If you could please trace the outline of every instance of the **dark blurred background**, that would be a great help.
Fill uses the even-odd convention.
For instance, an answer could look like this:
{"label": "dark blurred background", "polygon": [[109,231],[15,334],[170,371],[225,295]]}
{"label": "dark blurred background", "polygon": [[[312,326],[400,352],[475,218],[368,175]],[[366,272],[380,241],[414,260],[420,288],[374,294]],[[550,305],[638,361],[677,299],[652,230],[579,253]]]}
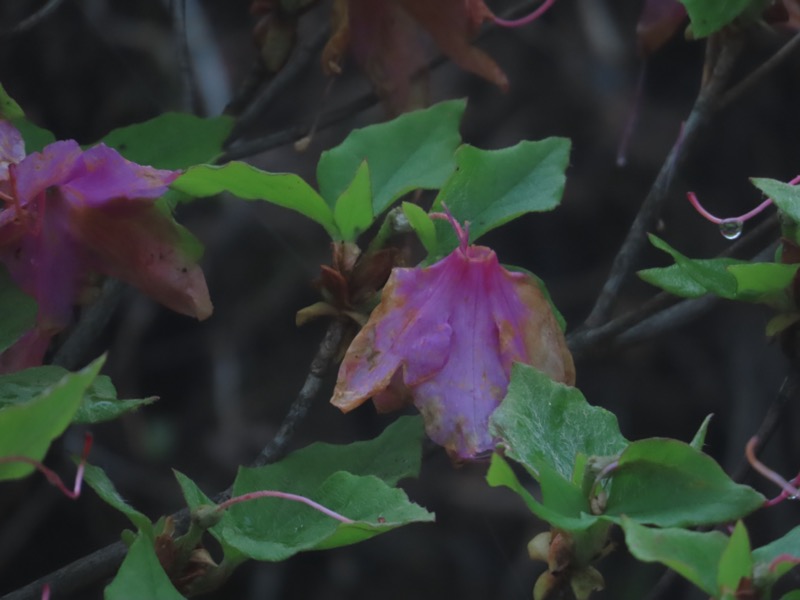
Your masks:
{"label": "dark blurred background", "polygon": [[[182,207],[177,217],[207,245],[203,264],[215,306],[215,316],[201,324],[168,312],[135,292],[126,293],[108,329],[91,353],[110,352],[106,369],[123,397],[161,396],[161,401],[121,420],[94,428],[97,442],[92,455],[133,505],[153,518],[179,510],[183,502],[170,468],[188,474],[210,495],[230,485],[238,465],[248,463],[271,438],[301,386],[325,323],[294,327],[294,312],[318,300],[311,282],[330,255],[323,229],[291,212],[260,203],[218,197]],[[633,107],[640,67],[635,32],[641,1],[562,0],[539,22],[518,30],[486,29],[478,42],[507,72],[512,86],[508,94],[446,62],[430,70],[431,100],[468,97],[463,140],[486,149],[554,135],[572,138],[573,147],[564,202],[555,212],[524,217],[485,238],[505,263],[523,266],[543,278],[572,329],[587,317],[615,254],[692,105],[700,84],[705,44],[676,37],[649,58],[645,84],[625,166],[616,166],[617,150]],[[92,143],[110,130],[172,110],[192,109],[203,115],[218,115],[252,76],[255,59],[249,0],[186,1],[185,29],[194,80],[193,97],[187,98],[176,7],[165,0],[72,0],[27,31],[0,37],[0,81],[34,121],[61,137]],[[440,450],[427,454],[420,478],[404,485],[412,499],[436,513],[436,524],[409,526],[354,547],[301,555],[281,564],[246,563],[214,599],[527,599],[543,565],[527,559],[526,541],[545,528],[509,490],[488,488],[483,464],[454,469]],[[706,448],[731,473],[741,462],[743,449],[775,397],[789,366],[777,346],[763,335],[768,312],[759,307],[719,303],[699,318],[635,345],[619,348],[605,344],[577,360],[578,385],[590,402],[616,412],[625,437],[669,436],[689,441],[704,417],[714,412]],[[759,176],[788,180],[800,172],[799,56],[793,56],[734,104],[715,115],[692,150],[658,225],[658,234],[690,257],[713,257],[731,244],[687,205],[684,191],[695,190],[711,211],[728,217],[751,209],[760,199],[746,177]],[[117,539],[128,522],[89,491],[77,503],[65,500],[39,477],[31,477],[0,492],[0,593],[6,593]],[[255,139],[312,121],[318,113],[345,106],[369,92],[369,85],[351,61],[330,90],[315,55],[299,75],[248,127],[244,138]],[[385,119],[385,111],[375,103],[318,132],[304,153],[287,143],[247,159],[265,170],[295,172],[312,181],[320,152],[340,142],[351,129]],[[326,403],[334,377],[291,443],[295,449],[317,440],[342,443],[374,437],[394,416],[376,416],[370,405],[346,416]],[[608,588],[593,599],[645,599],[663,570],[631,560],[622,548],[599,564]],[[799,407],[790,404],[763,460],[790,478],[800,468]],[[751,33],[733,74],[736,82],[768,57],[792,34],[762,27]],[[780,506],[747,520],[755,544],[767,543],[800,522],[796,506]],[[322,2],[301,18],[299,46],[311,44],[329,24],[330,2]],[[615,306],[615,315],[635,309],[658,291],[632,277]],[[46,2],[26,1],[0,3],[0,30],[8,31]],[[69,473],[65,454],[80,447],[81,432],[71,432],[48,460]],[[678,580],[663,598],[703,598]],[[668,264],[661,252],[648,248],[638,268]],[[778,238],[775,229],[748,249],[751,256]],[[72,598],[101,598],[102,584]],[[488,5],[500,14],[515,2],[491,0]],[[752,480],[769,497],[777,491]]]}

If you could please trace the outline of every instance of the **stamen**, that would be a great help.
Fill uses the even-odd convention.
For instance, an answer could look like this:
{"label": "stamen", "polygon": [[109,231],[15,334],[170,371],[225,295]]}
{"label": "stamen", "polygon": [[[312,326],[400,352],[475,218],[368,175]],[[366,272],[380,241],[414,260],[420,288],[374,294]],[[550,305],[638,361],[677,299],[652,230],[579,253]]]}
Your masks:
{"label": "stamen", "polygon": [[764,477],[782,488],[782,493],[772,499],[765,502],[764,507],[773,506],[788,498],[796,498],[800,495],[800,491],[796,487],[800,481],[800,474],[791,482],[786,481],[783,477],[759,461],[755,454],[755,449],[759,439],[755,436],[748,441],[745,450],[745,455],[750,466]]}
{"label": "stamen", "polygon": [[512,20],[507,20],[497,17],[493,19],[494,23],[500,26],[512,28],[520,27],[528,24],[536,20],[549,10],[555,2],[555,0],[545,0],[538,8],[531,13],[518,19]]}
{"label": "stamen", "polygon": [[429,218],[434,219],[445,220],[449,221],[454,230],[459,241],[459,247],[462,252],[466,252],[469,245],[469,222],[465,220],[463,228],[452,215],[446,205],[442,203],[443,212],[435,212],[429,213]]}
{"label": "stamen", "polygon": [[267,490],[262,490],[241,495],[230,499],[220,504],[216,508],[216,512],[221,512],[236,504],[260,498],[269,497],[285,499],[302,503],[344,524],[352,524],[354,521],[306,497],[290,493]]}

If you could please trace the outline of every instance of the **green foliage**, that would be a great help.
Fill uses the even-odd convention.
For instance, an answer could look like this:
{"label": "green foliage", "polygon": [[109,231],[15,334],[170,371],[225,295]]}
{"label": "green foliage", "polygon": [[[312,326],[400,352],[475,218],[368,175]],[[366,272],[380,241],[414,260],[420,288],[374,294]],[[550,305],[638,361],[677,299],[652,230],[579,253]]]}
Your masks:
{"label": "green foliage", "polygon": [[800,223],[800,187],[776,180],[764,178],[752,178],[751,182],[766,195],[770,197],[778,208],[795,223]]}
{"label": "green foliage", "polygon": [[507,456],[524,465],[532,474],[539,474],[544,466],[548,466],[568,481],[572,478],[573,470],[578,453],[590,456],[604,456],[615,455],[624,449],[627,442],[620,432],[615,415],[601,408],[590,406],[578,389],[555,382],[533,367],[516,363],[512,369],[511,379],[506,398],[492,416],[491,429],[505,447]]}
{"label": "green foliage", "polygon": [[718,588],[723,595],[735,593],[739,586],[742,579],[751,579],[753,572],[753,559],[751,555],[751,549],[748,535],[743,523],[738,521],[725,549],[722,554],[719,564],[717,578]]}
{"label": "green foliage", "polygon": [[[0,266],[0,314],[2,318],[0,322],[0,352],[4,351],[16,342],[23,334],[34,326],[36,320],[37,306],[35,300],[20,290],[11,280],[6,269]],[[0,395],[4,388],[0,387]]]}
{"label": "green foliage", "polygon": [[[88,388],[95,379],[104,361],[102,356],[80,372],[68,373],[24,402],[0,408],[0,457],[24,456],[37,461],[41,461],[53,440],[62,434],[72,420],[78,409]],[[33,467],[27,463],[11,462],[0,464],[0,480],[15,479],[26,476],[33,471]]]}
{"label": "green foliage", "polygon": [[696,585],[705,592],[714,595],[717,590],[717,567],[727,544],[727,537],[719,532],[697,532],[676,528],[663,529],[646,527],[627,517],[622,517],[620,522],[625,534],[626,544],[630,552],[638,559],[645,562],[658,562],[666,565]]}
{"label": "green foliage", "polygon": [[758,7],[764,3],[760,0],[680,0],[686,9],[691,21],[693,35],[698,38],[707,36],[719,30],[747,11],[750,7]]}
{"label": "green foliage", "polygon": [[22,109],[13,98],[8,95],[2,85],[0,85],[0,118],[6,119],[12,122],[15,127],[19,130],[25,143],[26,152],[30,153],[38,151],[48,144],[52,143],[55,139],[52,133],[34,124],[27,120]]}
{"label": "green foliage", "polygon": [[153,525],[148,517],[131,506],[124,500],[106,474],[101,468],[86,464],[85,469],[84,480],[97,494],[99,497],[111,506],[124,514],[134,525],[139,531],[151,539],[153,538]]}
{"label": "green foliage", "polygon": [[[550,138],[540,141],[523,141],[514,146],[498,150],[483,150],[467,145],[461,146],[456,153],[457,169],[444,185],[434,203],[434,210],[441,210],[442,204],[446,205],[456,219],[470,222],[470,238],[473,242],[489,231],[526,213],[553,210],[560,202],[565,184],[565,170],[569,160],[570,142],[567,138]],[[455,248],[457,243],[451,228],[445,222],[437,225],[440,246],[438,254],[443,255]]]}
{"label": "green foliage", "polygon": [[190,168],[171,185],[172,189],[194,197],[212,196],[227,191],[245,200],[266,200],[274,204],[294,210],[322,225],[332,238],[339,239],[340,234],[334,220],[333,212],[318,193],[300,177],[294,174],[268,173],[244,163],[234,161],[223,166],[201,165]]}
{"label": "green foliage", "polygon": [[[238,561],[243,556],[270,561],[283,560],[300,551],[329,548],[355,543],[411,522],[430,521],[434,516],[409,501],[401,490],[391,487],[401,478],[416,475],[419,468],[422,430],[419,418],[403,417],[374,440],[342,446],[317,443],[290,455],[278,463],[260,468],[241,468],[233,486],[232,496],[238,496],[260,490],[271,490],[305,496],[356,522],[351,524],[343,524],[303,504],[280,498],[263,498],[234,505],[223,516],[221,522],[210,530],[220,542],[228,558]],[[195,509],[210,502],[191,480],[178,473],[178,479],[190,508]]]}
{"label": "green foliage", "polygon": [[223,142],[229,134],[234,122],[233,117],[223,116],[211,118],[202,118],[183,113],[165,113],[148,121],[116,129],[104,137],[102,142],[115,149],[128,160],[141,164],[169,170],[185,169],[193,165],[211,161],[220,153]]}
{"label": "green foliage", "polygon": [[[155,397],[142,399],[118,400],[116,391],[108,376],[98,375],[83,395],[77,410],[72,417],[72,423],[89,424],[113,420],[123,414],[155,401]],[[0,376],[0,407],[24,404],[45,393],[50,388],[69,375],[68,370],[52,365],[36,367],[13,373]]]}
{"label": "green foliage", "polygon": [[341,194],[334,207],[334,220],[343,240],[355,240],[359,234],[368,228],[373,223],[372,202],[372,196],[370,188],[370,177],[368,164],[365,160],[359,167],[351,183]]}
{"label": "green foliage", "polygon": [[748,486],[734,483],[711,457],[678,440],[652,438],[631,443],[620,455],[617,468],[613,472],[612,485],[607,504],[607,515],[625,515],[640,522],[666,527],[703,525],[730,521],[748,514],[759,508],[765,500],[763,496]]}
{"label": "green foliage", "polygon": [[110,585],[105,588],[104,595],[104,600],[129,600],[138,599],[159,600],[183,600],[183,596],[173,586],[158,560],[152,542],[146,536],[138,535],[132,544],[116,576]]}
{"label": "green foliage", "polygon": [[792,306],[787,288],[792,281],[800,265],[794,264],[766,263],[751,263],[728,258],[706,259],[691,259],[682,254],[654,235],[650,235],[650,240],[653,245],[671,255],[676,263],[670,267],[648,269],[639,272],[639,276],[644,280],[669,292],[682,297],[695,298],[710,293],[726,299],[766,304],[780,310],[787,310]]}
{"label": "green foliage", "polygon": [[355,176],[362,162],[368,161],[373,201],[373,214],[377,216],[403,195],[416,189],[437,189],[442,186],[455,168],[453,154],[460,143],[459,124],[466,105],[464,100],[441,102],[430,108],[405,114],[389,122],[351,131],[342,144],[322,154],[317,169],[317,178],[320,191],[328,205],[333,207]]}
{"label": "green foliage", "polygon": [[424,210],[418,206],[409,202],[402,202],[402,208],[403,212],[429,255],[435,255],[438,249],[436,228],[434,222]]}

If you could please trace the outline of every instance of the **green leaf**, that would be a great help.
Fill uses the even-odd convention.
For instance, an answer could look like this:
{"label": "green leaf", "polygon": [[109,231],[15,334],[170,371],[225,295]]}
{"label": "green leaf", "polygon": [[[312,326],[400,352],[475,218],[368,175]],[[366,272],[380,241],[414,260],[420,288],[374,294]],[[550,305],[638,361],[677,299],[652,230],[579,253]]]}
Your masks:
{"label": "green leaf", "polygon": [[[458,221],[470,221],[470,238],[473,242],[489,231],[526,213],[552,210],[560,203],[565,184],[565,170],[569,161],[570,141],[565,138],[549,138],[539,141],[523,141],[514,146],[498,150],[483,150],[467,145],[460,146],[456,154],[457,169],[438,194],[433,209],[439,211],[444,203]],[[443,222],[436,227],[440,237],[440,254],[446,254],[458,245],[450,224]]]}
{"label": "green leaf", "polygon": [[337,200],[334,209],[334,219],[343,240],[348,241],[355,241],[360,233],[368,229],[374,220],[372,209],[372,198],[370,188],[370,178],[368,165],[365,160],[359,167],[349,187],[345,189]]}
{"label": "green leaf", "polygon": [[735,593],[739,586],[740,582],[743,578],[752,579],[753,573],[753,559],[747,530],[742,522],[738,521],[721,557],[717,578],[718,586],[721,592]]}
{"label": "green leaf", "polygon": [[800,590],[794,590],[782,596],[780,600],[800,600]]}
{"label": "green leaf", "polygon": [[286,482],[286,475],[268,467],[257,469],[240,469],[233,490],[234,496],[262,489],[278,489],[305,496],[355,521],[353,524],[343,524],[301,503],[272,498],[266,498],[232,506],[223,520],[221,535],[226,542],[248,556],[258,560],[277,561],[283,560],[303,550],[330,548],[360,541],[409,523],[433,520],[433,515],[417,505],[409,502],[403,491],[389,486],[375,476],[359,476],[343,471],[336,472],[320,482],[309,482],[308,470],[314,467],[308,463],[302,477],[293,472],[294,482]]}
{"label": "green leaf", "polygon": [[690,443],[690,446],[699,451],[701,451],[705,443],[705,439],[707,434],[708,427],[713,416],[713,413],[706,416],[698,430]]}
{"label": "green leaf", "polygon": [[[587,530],[598,522],[598,517],[581,511],[586,505],[585,498],[579,503],[573,501],[574,495],[570,493],[571,499],[565,504],[556,503],[547,506],[535,499],[531,493],[523,486],[507,461],[500,455],[496,453],[492,456],[490,465],[486,478],[491,487],[507,487],[519,495],[533,514],[555,527],[572,532],[578,532]],[[573,486],[575,491],[581,493],[577,487]],[[551,500],[558,496],[556,492]],[[562,479],[556,475],[557,479]],[[549,472],[555,475],[553,471]],[[552,480],[548,479],[548,483]]]}
{"label": "green leaf", "polygon": [[11,280],[5,267],[0,267],[0,314],[2,318],[0,322],[0,353],[11,346],[27,331],[33,328],[36,322],[37,306],[35,300],[20,290]]}
{"label": "green leaf", "polygon": [[419,206],[409,202],[402,202],[402,208],[403,212],[429,255],[434,255],[437,250],[437,238],[436,229],[433,221],[425,211]]}
{"label": "green leaf", "polygon": [[699,38],[707,36],[719,30],[730,23],[750,6],[754,6],[759,3],[752,0],[681,0],[685,7],[690,18],[694,37]]}
{"label": "green leaf", "polygon": [[588,456],[605,456],[618,454],[628,443],[620,433],[615,415],[604,409],[589,405],[578,389],[555,382],[533,367],[517,363],[513,367],[507,395],[492,417],[490,427],[493,434],[498,437],[506,448],[506,454],[535,473],[539,473],[544,466],[549,466],[570,482],[577,455],[582,453]]}
{"label": "green leaf", "polygon": [[[233,487],[233,496],[260,490],[281,491],[305,496],[357,522],[352,524],[343,524],[303,504],[283,499],[265,498],[238,504],[228,509],[220,523],[210,530],[225,548],[260,560],[282,560],[302,550],[329,548],[356,542],[411,522],[432,520],[433,515],[409,501],[403,491],[389,487],[402,478],[416,474],[419,469],[422,432],[421,420],[416,417],[405,417],[398,420],[376,439],[342,446],[317,443],[290,455],[278,463],[264,467],[240,469]],[[190,480],[178,477],[187,501],[192,508],[208,501]]]}
{"label": "green leaf", "polygon": [[633,556],[644,562],[656,562],[666,565],[699,587],[708,594],[716,595],[717,589],[716,573],[719,562],[729,538],[719,532],[696,532],[675,528],[664,529],[644,527],[633,520],[623,516],[619,522],[625,532],[626,545]]}
{"label": "green leaf", "polygon": [[[103,356],[79,372],[66,374],[57,383],[47,388],[27,402],[4,407],[0,409],[0,457],[25,456],[37,461],[42,460],[53,439],[61,435],[69,424],[80,405],[86,391],[97,375],[104,361]],[[15,479],[23,477],[31,473],[35,467],[28,464],[17,462],[0,464],[0,480]]]}
{"label": "green leaf", "polygon": [[796,186],[777,180],[765,178],[751,178],[751,182],[766,195],[771,198],[777,207],[787,216],[796,223],[800,223],[800,189]]}
{"label": "green leaf", "polygon": [[[649,234],[649,238],[653,246],[671,255],[680,269],[683,277],[693,280],[694,284],[684,282],[676,287],[687,285],[693,292],[699,288],[705,289],[706,293],[711,293],[727,299],[736,299],[737,285],[736,279],[728,269],[732,265],[741,264],[745,262],[727,258],[694,260],[688,258],[654,235]],[[702,294],[693,293],[690,297],[695,297]]]}
{"label": "green leaf", "polygon": [[365,160],[369,163],[374,215],[380,214],[397,198],[416,189],[439,189],[455,168],[453,154],[460,143],[459,124],[466,105],[462,99],[440,103],[427,109],[404,114],[392,121],[352,131],[342,144],[322,154],[317,167],[318,189],[331,207],[353,179],[361,163]]}
{"label": "green leaf", "polygon": [[152,543],[147,537],[139,535],[131,546],[114,580],[104,590],[104,600],[132,600],[137,599],[160,600],[183,600],[184,596],[179,593],[172,584],[159,562]]}
{"label": "green leaf", "polygon": [[4,87],[0,83],[0,118],[2,118],[13,122],[14,121],[25,118],[24,112],[17,102],[7,93]]}
{"label": "green leaf", "polygon": [[737,286],[736,297],[742,300],[762,301],[766,298],[779,294],[785,294],[788,287],[792,282],[796,274],[800,264],[764,263],[747,263],[732,265],[726,268],[735,278]]}
{"label": "green leaf", "polygon": [[745,516],[762,506],[764,497],[748,486],[734,483],[713,459],[685,443],[670,439],[651,438],[631,443],[620,455],[617,468],[614,472],[605,514],[609,516],[627,516],[640,522],[667,527],[691,526],[726,522]]}
{"label": "green leaf", "polygon": [[[642,280],[652,285],[660,288],[676,296],[687,298],[699,298],[709,293],[706,287],[697,282],[684,268],[677,264],[674,264],[667,267],[651,268],[638,271],[637,274]],[[714,267],[712,265],[707,265],[708,261],[704,259],[694,261],[704,266]],[[722,265],[723,269],[727,265]]]}
{"label": "green leaf", "polygon": [[245,163],[234,161],[223,166],[201,165],[189,168],[184,174],[172,183],[171,187],[180,192],[196,197],[211,196],[226,191],[245,200],[265,200],[277,205],[294,210],[322,225],[333,239],[339,239],[340,234],[335,224],[333,212],[318,193],[301,178],[295,174],[273,173],[262,171]]}
{"label": "green leaf", "polygon": [[[764,546],[755,549],[752,554],[756,566],[756,572],[761,573],[763,578],[767,580],[766,584],[770,585],[794,567],[800,560],[800,526],[797,526],[780,538]],[[780,558],[786,559],[773,565],[775,561]],[[792,561],[791,556],[798,560]],[[773,570],[769,570],[772,565]]]}
{"label": "green leaf", "polygon": [[[116,418],[143,405],[149,404],[158,399],[154,397],[142,399],[117,400],[116,391],[108,376],[98,375],[85,393],[78,409],[73,416],[72,423],[88,424],[108,421]],[[69,374],[67,370],[57,366],[49,365],[48,366],[34,367],[17,372],[0,376],[0,407],[22,404],[31,400]]]}
{"label": "green leaf", "polygon": [[163,114],[144,122],[116,129],[104,137],[102,142],[116,150],[127,159],[142,165],[148,165],[161,169],[176,170],[211,161],[221,152],[222,144],[229,134],[234,122],[233,117],[225,116],[203,118],[188,114],[172,112]]}
{"label": "green leaf", "polygon": [[85,465],[84,480],[97,494],[101,499],[111,506],[124,514],[134,525],[138,529],[150,538],[153,539],[153,525],[148,517],[131,506],[124,500],[104,471],[99,467],[87,464]]}

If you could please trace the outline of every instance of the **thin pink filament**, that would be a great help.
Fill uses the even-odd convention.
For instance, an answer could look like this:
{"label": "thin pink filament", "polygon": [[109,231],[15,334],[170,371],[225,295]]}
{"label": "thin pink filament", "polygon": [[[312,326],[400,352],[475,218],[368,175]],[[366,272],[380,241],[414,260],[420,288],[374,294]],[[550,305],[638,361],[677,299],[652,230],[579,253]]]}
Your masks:
{"label": "thin pink filament", "polygon": [[466,252],[469,244],[469,222],[465,220],[463,228],[452,215],[446,205],[442,203],[443,212],[433,212],[428,214],[431,219],[447,220],[454,229],[459,242],[459,247],[462,252]]}
{"label": "thin pink filament", "polygon": [[[760,213],[772,204],[773,200],[769,198],[750,211],[737,217],[720,218],[710,213],[702,206],[694,192],[687,192],[687,197],[689,201],[699,214],[709,221],[715,224],[722,224],[734,222],[742,223],[752,218]],[[789,185],[795,185],[800,183],[800,175],[788,182]]]}
{"label": "thin pink filament", "polygon": [[555,0],[545,0],[538,8],[531,13],[518,19],[512,20],[506,20],[498,17],[494,17],[494,23],[500,26],[512,28],[524,26],[536,20],[549,10],[555,2]]}
{"label": "thin pink filament", "polygon": [[260,498],[268,497],[279,498],[299,502],[304,504],[332,518],[345,524],[352,524],[354,521],[306,497],[290,493],[267,490],[262,490],[241,495],[230,499],[218,505],[215,511],[220,512],[227,509],[232,505]]}
{"label": "thin pink filament", "polygon": [[62,492],[66,496],[71,499],[76,499],[80,496],[86,461],[93,442],[93,438],[91,433],[87,432],[85,436],[84,446],[80,462],[78,466],[72,491],[68,488],[58,474],[38,461],[26,456],[16,456],[0,457],[0,464],[5,463],[22,462],[32,466],[43,474],[49,482]]}
{"label": "thin pink filament", "polygon": [[772,499],[765,502],[764,507],[773,506],[786,499],[800,496],[800,491],[796,487],[800,481],[800,474],[790,482],[786,481],[783,477],[759,461],[755,454],[755,448],[758,442],[758,438],[754,435],[748,442],[745,449],[745,455],[752,468],[764,477],[779,486],[783,491],[779,495]]}

